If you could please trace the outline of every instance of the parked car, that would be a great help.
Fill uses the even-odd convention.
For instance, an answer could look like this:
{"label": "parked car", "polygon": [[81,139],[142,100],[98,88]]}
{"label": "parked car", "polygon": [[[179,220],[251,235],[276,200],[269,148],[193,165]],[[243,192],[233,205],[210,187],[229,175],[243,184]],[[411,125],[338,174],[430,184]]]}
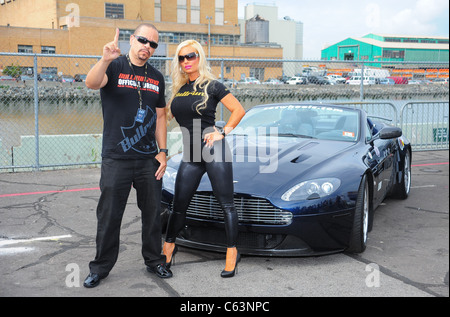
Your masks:
{"label": "parked car", "polygon": [[329,80],[330,84],[345,84],[346,80],[344,77],[337,75],[332,74],[330,75],[324,76]]}
{"label": "parked car", "polygon": [[240,84],[260,84],[260,81],[254,77],[247,77],[245,78],[240,80],[239,83]]}
{"label": "parked car", "polygon": [[25,75],[21,75],[18,77],[18,81],[24,81],[22,82],[29,81],[33,81],[34,79],[34,77],[33,76]]}
{"label": "parked car", "polygon": [[264,82],[263,83],[263,84],[270,85],[281,85],[284,83],[280,81],[280,80],[272,78],[269,79]]}
{"label": "parked car", "polygon": [[58,76],[56,74],[50,73],[42,73],[38,74],[38,81],[56,81],[58,80]]}
{"label": "parked car", "polygon": [[286,84],[287,82],[291,77],[289,77],[284,75],[277,78],[282,82]]}
{"label": "parked car", "polygon": [[237,86],[238,85],[238,81],[237,81],[233,79],[224,79],[223,82],[224,85],[228,87],[233,88]]}
{"label": "parked car", "polygon": [[389,78],[383,78],[379,79],[379,84],[388,85],[395,85],[395,81],[393,79]]}
{"label": "parked car", "polygon": [[325,85],[329,85],[330,83],[328,79],[324,77],[320,76],[309,76],[308,78],[308,82],[312,84]]}
{"label": "parked car", "polygon": [[439,79],[435,79],[433,82],[433,83],[438,84],[448,84],[448,78],[437,78]]}
{"label": "parked car", "polygon": [[[369,232],[372,228],[375,210],[388,194],[401,199],[408,198],[411,181],[411,144],[402,134],[401,129],[370,118],[363,110],[351,107],[305,103],[259,105],[250,109],[236,128],[225,138],[230,146],[233,163],[234,199],[239,219],[239,233],[237,247],[242,254],[291,256],[323,254],[340,251],[359,253],[365,250]],[[204,175],[188,209],[186,222],[176,241],[179,245],[207,250],[225,251],[226,246],[222,211],[214,196],[208,177]],[[175,181],[182,153],[170,158],[163,181],[162,208],[162,218],[165,223],[172,205]]]}
{"label": "parked car", "polygon": [[295,76],[291,78],[285,82],[290,85],[300,85],[307,84],[307,79],[304,77],[299,77]]}
{"label": "parked car", "polygon": [[73,77],[69,75],[63,75],[58,78],[59,83],[60,82],[65,83],[71,83],[75,82],[75,81],[74,77]]}
{"label": "parked car", "polygon": [[2,75],[4,76],[0,76],[0,81],[15,81],[15,78],[11,77],[13,76],[6,75]]}
{"label": "parked car", "polygon": [[74,81],[77,82],[85,82],[87,75],[85,74],[75,74],[74,77]]}
{"label": "parked car", "polygon": [[409,80],[409,79],[404,77],[400,77],[396,76],[398,77],[386,77],[392,79],[393,79],[396,85],[397,84],[408,84]]}

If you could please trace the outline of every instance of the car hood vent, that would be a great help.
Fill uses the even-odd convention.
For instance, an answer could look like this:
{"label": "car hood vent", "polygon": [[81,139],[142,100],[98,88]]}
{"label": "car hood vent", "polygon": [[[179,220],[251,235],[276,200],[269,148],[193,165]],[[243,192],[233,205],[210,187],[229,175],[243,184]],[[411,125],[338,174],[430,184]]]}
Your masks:
{"label": "car hood vent", "polygon": [[296,158],[290,161],[293,163],[299,163],[304,161],[310,158],[311,157],[310,155],[302,154]]}

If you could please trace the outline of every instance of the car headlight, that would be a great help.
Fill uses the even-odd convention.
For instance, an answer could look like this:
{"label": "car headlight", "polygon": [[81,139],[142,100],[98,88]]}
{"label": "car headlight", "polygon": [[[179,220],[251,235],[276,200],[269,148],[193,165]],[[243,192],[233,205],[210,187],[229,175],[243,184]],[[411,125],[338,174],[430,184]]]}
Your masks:
{"label": "car headlight", "polygon": [[331,194],[339,188],[341,181],[336,178],[321,178],[302,182],[292,187],[283,194],[281,198],[285,201],[310,200],[321,198]]}
{"label": "car headlight", "polygon": [[175,182],[177,174],[177,170],[171,167],[167,166],[166,169],[165,173],[163,177],[163,188],[173,193],[174,192]]}

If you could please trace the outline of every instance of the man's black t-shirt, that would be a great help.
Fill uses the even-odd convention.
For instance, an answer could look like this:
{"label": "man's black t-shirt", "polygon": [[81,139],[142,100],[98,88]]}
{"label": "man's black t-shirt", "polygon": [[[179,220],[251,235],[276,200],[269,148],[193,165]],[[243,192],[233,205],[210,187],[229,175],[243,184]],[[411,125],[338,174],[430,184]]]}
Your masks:
{"label": "man's black t-shirt", "polygon": [[[133,73],[126,56],[121,56],[110,64],[106,72],[108,79],[107,85],[100,90],[101,96],[104,123],[103,136],[102,157],[117,159],[145,159],[154,157],[158,151],[155,138],[156,118],[156,108],[165,108],[165,88],[164,77],[160,72],[150,65],[140,67],[133,65]],[[138,85],[139,83],[142,96],[142,109],[146,112],[142,123],[136,121],[139,105]],[[145,78],[145,70],[147,66],[147,75]]]}
{"label": "man's black t-shirt", "polygon": [[[200,110],[200,114],[196,111],[196,106],[202,103],[204,94],[203,89],[197,87],[197,92],[194,88],[194,82],[190,82],[181,87],[179,91],[175,96],[171,104],[171,112],[182,129],[184,150],[185,154],[189,151],[192,161],[193,153],[201,149],[202,137],[206,129],[214,127],[216,114],[216,109],[219,102],[231,92],[221,83],[217,81],[212,81],[208,87],[207,91],[209,98],[205,108]],[[205,132],[212,132],[212,130]]]}

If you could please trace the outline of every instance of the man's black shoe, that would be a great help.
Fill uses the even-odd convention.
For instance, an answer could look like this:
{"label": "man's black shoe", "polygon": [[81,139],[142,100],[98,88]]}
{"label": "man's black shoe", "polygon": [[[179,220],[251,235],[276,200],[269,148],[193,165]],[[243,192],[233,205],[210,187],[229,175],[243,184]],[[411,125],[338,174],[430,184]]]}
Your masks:
{"label": "man's black shoe", "polygon": [[98,274],[94,273],[90,273],[86,278],[83,285],[87,288],[93,288],[99,285],[100,281],[105,278],[106,278],[107,275],[102,277]]}
{"label": "man's black shoe", "polygon": [[166,268],[163,264],[159,264],[153,267],[147,266],[147,270],[148,272],[156,274],[158,277],[163,278],[171,278],[173,275],[170,269]]}

